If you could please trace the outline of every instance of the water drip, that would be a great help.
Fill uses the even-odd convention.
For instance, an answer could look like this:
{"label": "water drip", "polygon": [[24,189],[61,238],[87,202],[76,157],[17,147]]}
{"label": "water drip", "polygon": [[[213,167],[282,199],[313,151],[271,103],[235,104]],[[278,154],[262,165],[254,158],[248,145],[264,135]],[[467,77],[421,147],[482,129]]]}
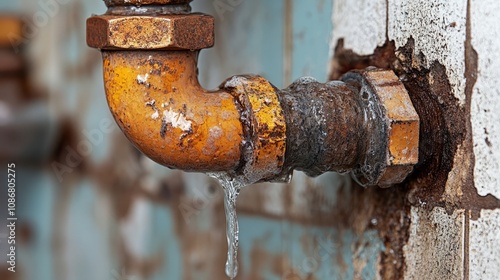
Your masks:
{"label": "water drip", "polygon": [[226,219],[226,231],[228,247],[227,259],[225,269],[225,273],[230,279],[234,279],[238,273],[238,264],[237,257],[239,245],[239,230],[236,206],[237,199],[242,188],[248,185],[243,178],[239,178],[226,173],[213,173],[208,175],[218,180],[223,188],[224,192],[224,203]]}

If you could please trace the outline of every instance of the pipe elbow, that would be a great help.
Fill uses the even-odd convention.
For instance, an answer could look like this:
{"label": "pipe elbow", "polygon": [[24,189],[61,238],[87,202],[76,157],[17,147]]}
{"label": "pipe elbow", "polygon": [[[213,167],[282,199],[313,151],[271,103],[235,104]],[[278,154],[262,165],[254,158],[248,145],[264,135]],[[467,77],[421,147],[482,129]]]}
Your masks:
{"label": "pipe elbow", "polygon": [[155,161],[170,168],[201,172],[214,171],[233,170],[240,164],[243,134],[239,110],[232,95],[224,91],[207,92],[198,83],[196,75],[197,52],[160,52],[156,51],[140,52],[118,51],[103,51],[105,91],[109,107],[117,123],[129,140],[142,152]]}

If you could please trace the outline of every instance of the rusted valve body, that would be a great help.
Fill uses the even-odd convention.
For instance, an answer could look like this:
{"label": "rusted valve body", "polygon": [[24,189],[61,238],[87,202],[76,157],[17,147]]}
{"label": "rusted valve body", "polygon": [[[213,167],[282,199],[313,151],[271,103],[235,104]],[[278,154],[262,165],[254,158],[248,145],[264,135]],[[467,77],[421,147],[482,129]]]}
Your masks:
{"label": "rusted valve body", "polygon": [[362,185],[390,185],[404,180],[418,160],[419,119],[403,86],[393,72],[372,69],[346,74],[343,80],[322,84],[311,78],[301,78],[287,89],[279,90],[260,76],[235,76],[227,80],[215,91],[207,91],[200,86],[197,77],[197,58],[200,49],[211,47],[214,42],[214,20],[212,16],[190,13],[188,0],[107,0],[108,14],[89,18],[87,38],[89,46],[101,49],[103,53],[105,87],[109,106],[118,124],[130,140],[149,157],[163,165],[187,171],[210,172],[226,171],[244,176],[248,182],[274,181],[286,178],[294,169],[301,170],[313,176],[329,171],[351,172]]}

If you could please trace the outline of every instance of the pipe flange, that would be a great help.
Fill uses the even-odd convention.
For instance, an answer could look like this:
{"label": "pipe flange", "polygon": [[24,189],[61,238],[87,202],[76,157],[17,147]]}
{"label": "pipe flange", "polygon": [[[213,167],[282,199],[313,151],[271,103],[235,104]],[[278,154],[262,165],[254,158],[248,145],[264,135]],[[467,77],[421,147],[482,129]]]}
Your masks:
{"label": "pipe flange", "polygon": [[213,47],[215,35],[214,36],[215,25],[213,16],[201,14],[188,14],[186,15],[134,16],[105,15],[92,17],[87,20],[87,44],[91,47],[109,50],[196,50]]}
{"label": "pipe flange", "polygon": [[354,71],[347,74],[341,79],[347,83],[356,84],[359,88],[359,93],[365,105],[365,112],[367,131],[367,147],[366,155],[357,168],[351,173],[356,181],[364,186],[378,185],[384,187],[402,182],[413,169],[414,165],[418,163],[419,137],[419,117],[404,86],[392,71],[371,68],[361,71]]}

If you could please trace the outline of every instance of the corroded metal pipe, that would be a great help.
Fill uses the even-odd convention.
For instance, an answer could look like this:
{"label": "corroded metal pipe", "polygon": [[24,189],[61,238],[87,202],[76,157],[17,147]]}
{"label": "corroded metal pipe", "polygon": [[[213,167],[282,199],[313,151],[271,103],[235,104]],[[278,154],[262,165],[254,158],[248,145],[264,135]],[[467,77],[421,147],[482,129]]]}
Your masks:
{"label": "corroded metal pipe", "polygon": [[[90,46],[101,49],[103,54],[105,87],[109,106],[118,124],[130,140],[146,155],[159,163],[172,168],[202,172],[229,172],[243,177],[249,182],[280,180],[287,177],[295,168],[314,176],[329,171],[353,171],[357,180],[364,185],[385,184],[401,182],[411,171],[418,158],[418,118],[404,88],[392,72],[371,69],[346,75],[343,81],[335,81],[323,84],[311,78],[303,78],[281,91],[260,76],[235,76],[226,80],[216,91],[206,91],[198,83],[197,62],[199,50],[214,45],[214,20],[211,16],[190,13],[189,0],[106,0],[109,9],[106,15],[91,17],[87,22],[88,29],[87,40]],[[397,123],[406,124],[402,138],[390,137]],[[386,102],[386,94],[398,102]],[[407,118],[400,118],[401,112]]]}

